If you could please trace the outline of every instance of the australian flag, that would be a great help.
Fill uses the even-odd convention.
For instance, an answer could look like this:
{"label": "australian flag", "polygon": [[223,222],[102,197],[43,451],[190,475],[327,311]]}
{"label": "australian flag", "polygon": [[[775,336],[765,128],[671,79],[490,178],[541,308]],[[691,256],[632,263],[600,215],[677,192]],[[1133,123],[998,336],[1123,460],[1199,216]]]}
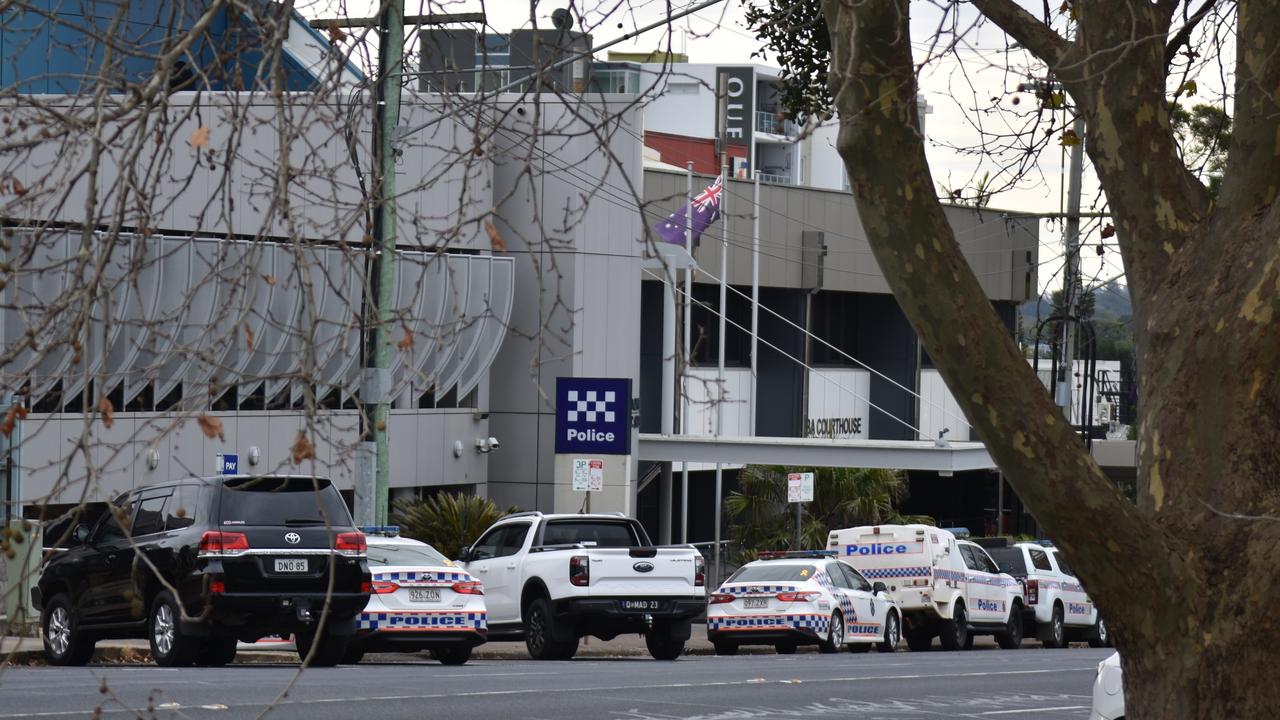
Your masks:
{"label": "australian flag", "polygon": [[[692,242],[696,243],[703,232],[721,216],[721,195],[723,191],[723,177],[718,177],[714,183],[693,199],[692,206],[693,215],[689,220],[689,226]],[[689,210],[689,205],[683,205],[665,220],[656,224],[654,228],[657,235],[665,242],[682,246],[685,244],[686,222],[686,215]]]}

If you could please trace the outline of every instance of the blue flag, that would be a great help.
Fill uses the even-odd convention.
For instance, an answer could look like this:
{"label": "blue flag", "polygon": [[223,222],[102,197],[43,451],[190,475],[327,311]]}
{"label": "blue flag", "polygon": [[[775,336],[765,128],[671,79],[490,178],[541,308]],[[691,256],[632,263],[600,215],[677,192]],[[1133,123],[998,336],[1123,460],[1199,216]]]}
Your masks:
{"label": "blue flag", "polygon": [[[715,182],[694,198],[692,205],[693,214],[689,221],[689,228],[692,242],[696,243],[702,233],[714,222],[720,218],[721,196],[723,189],[723,177],[718,177]],[[690,206],[684,205],[665,220],[656,224],[654,228],[656,233],[664,242],[684,246],[686,231],[686,216]]]}

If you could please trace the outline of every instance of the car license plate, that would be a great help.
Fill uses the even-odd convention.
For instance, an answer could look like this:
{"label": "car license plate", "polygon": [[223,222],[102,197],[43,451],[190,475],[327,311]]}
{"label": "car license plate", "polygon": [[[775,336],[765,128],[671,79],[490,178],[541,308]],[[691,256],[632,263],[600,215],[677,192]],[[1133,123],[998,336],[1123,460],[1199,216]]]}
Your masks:
{"label": "car license plate", "polygon": [[661,601],[657,600],[622,600],[622,608],[625,610],[651,611],[660,609]]}
{"label": "car license plate", "polygon": [[284,573],[300,573],[308,571],[308,561],[306,558],[296,559],[286,559],[278,558],[274,560],[274,566],[275,572]]}
{"label": "car license plate", "polygon": [[439,602],[441,598],[440,588],[430,588],[428,589],[409,589],[410,600],[414,602]]}
{"label": "car license plate", "polygon": [[744,598],[744,607],[747,609],[760,609],[768,607],[768,598]]}

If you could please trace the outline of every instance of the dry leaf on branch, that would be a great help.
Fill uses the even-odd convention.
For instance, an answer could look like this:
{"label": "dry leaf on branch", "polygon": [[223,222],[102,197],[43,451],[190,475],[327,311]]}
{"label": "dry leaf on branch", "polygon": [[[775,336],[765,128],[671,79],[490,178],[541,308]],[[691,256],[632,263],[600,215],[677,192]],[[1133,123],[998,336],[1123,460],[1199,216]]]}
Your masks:
{"label": "dry leaf on branch", "polygon": [[112,428],[114,421],[114,406],[110,399],[105,395],[101,395],[98,404],[98,409],[101,414],[103,425],[108,429]]}
{"label": "dry leaf on branch", "polygon": [[338,24],[336,21],[331,21],[329,24],[327,29],[330,41],[333,43],[337,43],[341,42],[347,38],[346,34]]}
{"label": "dry leaf on branch", "polygon": [[255,335],[248,322],[244,322],[243,327],[247,349],[253,351],[255,343]]}
{"label": "dry leaf on branch", "polygon": [[507,247],[504,240],[494,224],[491,221],[486,219],[484,222],[484,227],[490,239],[491,247],[494,252],[507,252]]}
{"label": "dry leaf on branch", "polygon": [[268,274],[264,274],[262,277],[265,283],[270,286],[274,287],[276,284],[276,278],[272,275]]}
{"label": "dry leaf on branch", "polygon": [[210,131],[208,127],[203,126],[196,129],[192,134],[190,138],[189,143],[192,147],[197,149],[206,147],[209,143],[210,135]]}
{"label": "dry leaf on branch", "polygon": [[6,437],[10,436],[16,425],[17,406],[15,405],[9,408],[0,424],[0,433]]}
{"label": "dry leaf on branch", "polygon": [[412,348],[414,344],[414,338],[412,330],[406,325],[402,325],[403,332],[404,334],[402,338],[397,344],[397,348],[402,351],[406,351]]}
{"label": "dry leaf on branch", "polygon": [[311,459],[315,457],[314,447],[303,432],[299,431],[297,437],[291,449],[293,463],[296,465],[307,459]]}
{"label": "dry leaf on branch", "polygon": [[204,435],[209,438],[216,438],[220,440],[225,440],[222,421],[216,417],[205,415],[200,415],[196,419],[199,426]]}

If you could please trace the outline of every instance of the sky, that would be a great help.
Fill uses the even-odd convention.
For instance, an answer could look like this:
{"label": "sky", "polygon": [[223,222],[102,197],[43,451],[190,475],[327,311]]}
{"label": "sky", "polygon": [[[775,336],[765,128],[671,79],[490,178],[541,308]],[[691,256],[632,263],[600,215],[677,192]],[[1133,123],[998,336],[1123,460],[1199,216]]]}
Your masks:
{"label": "sky", "polygon": [[[945,16],[935,3],[917,0],[911,4],[913,44],[917,62],[929,58],[920,75],[920,92],[932,110],[926,120],[927,152],[935,183],[946,189],[967,188],[967,195],[987,172],[996,177],[1010,164],[970,150],[979,146],[984,133],[1007,129],[1009,118],[1035,107],[1035,97],[1016,91],[1026,72],[1038,66],[1026,52],[1008,50],[1009,40],[997,26],[979,22],[978,12],[966,4],[938,3],[959,9]],[[485,12],[490,31],[501,32],[534,26],[551,27],[551,12],[557,8],[572,7],[598,46],[694,3],[677,0],[555,0],[548,2],[512,0],[406,0],[406,14]],[[673,23],[671,30],[657,29],[610,49],[641,53],[668,48],[688,54],[692,63],[774,63],[754,57],[761,47],[744,20],[747,0],[726,0]],[[988,207],[1034,213],[1059,213],[1065,209],[1067,150],[1052,141],[1014,185],[991,198]],[[1087,285],[1123,276],[1123,268],[1113,239],[1103,242],[1099,233],[1106,220],[1088,219],[1082,222],[1082,276]],[[1042,221],[1039,277],[1042,290],[1061,286],[1063,263],[1063,228],[1060,220]],[[331,0],[298,1],[301,12],[312,17],[333,13],[373,15],[378,3],[364,0],[337,5]],[[1086,158],[1082,191],[1084,212],[1105,211],[1096,177]],[[958,38],[954,52],[929,54],[940,24]],[[1035,14],[1043,12],[1041,2],[1018,1]],[[1056,124],[1065,126],[1064,112]]]}

